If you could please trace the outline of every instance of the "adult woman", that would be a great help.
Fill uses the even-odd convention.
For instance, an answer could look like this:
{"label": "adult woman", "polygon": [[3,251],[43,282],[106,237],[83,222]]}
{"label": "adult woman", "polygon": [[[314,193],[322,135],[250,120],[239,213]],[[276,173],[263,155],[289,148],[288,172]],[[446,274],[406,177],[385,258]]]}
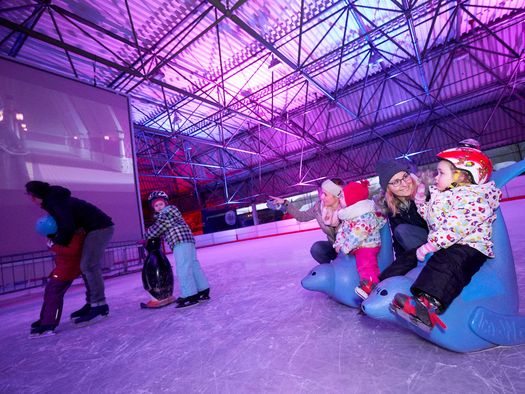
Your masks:
{"label": "adult woman", "polygon": [[395,160],[379,162],[376,166],[376,172],[379,177],[380,186],[384,193],[384,202],[379,202],[388,217],[390,226],[393,236],[393,244],[396,257],[406,251],[419,247],[427,241],[428,229],[427,225],[423,218],[418,214],[414,200],[418,185],[417,178],[411,172],[408,164]]}
{"label": "adult woman", "polygon": [[287,207],[287,212],[297,220],[303,222],[316,219],[320,227],[327,237],[327,241],[317,241],[311,247],[310,252],[313,258],[320,264],[329,263],[338,255],[333,246],[335,238],[340,222],[337,216],[337,212],[340,207],[339,202],[339,198],[342,193],[343,180],[334,177],[333,179],[324,181],[321,187],[320,200],[314,204],[311,208],[305,211],[301,211],[299,207],[291,203],[287,200],[270,196],[276,204],[283,204]]}

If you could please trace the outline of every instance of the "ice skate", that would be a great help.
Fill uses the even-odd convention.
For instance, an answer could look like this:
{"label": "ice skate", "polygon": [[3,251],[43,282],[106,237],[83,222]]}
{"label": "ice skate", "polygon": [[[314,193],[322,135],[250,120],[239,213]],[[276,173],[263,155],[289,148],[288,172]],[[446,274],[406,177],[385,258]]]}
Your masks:
{"label": "ice skate", "polygon": [[185,308],[197,305],[199,302],[199,297],[198,293],[191,296],[185,297],[180,297],[176,299],[176,304],[177,302],[176,308]]}
{"label": "ice skate", "polygon": [[438,316],[436,313],[436,308],[425,296],[413,297],[397,292],[390,306],[390,310],[398,315],[405,320],[416,326],[424,331],[429,332],[433,329],[436,324],[440,326],[443,330],[447,328],[443,321]]}
{"label": "ice skate", "polygon": [[88,325],[98,322],[109,316],[109,307],[106,303],[106,305],[92,306],[87,313],[78,318],[74,320],[74,324],[78,327],[82,327]]}
{"label": "ice skate", "polygon": [[361,299],[366,300],[372,291],[376,286],[376,284],[370,280],[361,280],[359,284],[360,285],[355,288],[355,292]]}
{"label": "ice skate", "polygon": [[205,301],[210,300],[210,295],[209,297],[210,289],[208,288],[203,290],[202,290],[197,293],[198,297],[198,301]]}
{"label": "ice skate", "polygon": [[32,339],[37,338],[41,338],[56,335],[55,331],[54,331],[56,327],[55,325],[40,325],[40,324],[36,326],[31,328],[30,334],[30,338]]}
{"label": "ice skate", "polygon": [[81,308],[71,313],[70,318],[72,320],[74,320],[81,317],[85,315],[90,311],[91,307],[91,305],[90,304],[86,304]]}

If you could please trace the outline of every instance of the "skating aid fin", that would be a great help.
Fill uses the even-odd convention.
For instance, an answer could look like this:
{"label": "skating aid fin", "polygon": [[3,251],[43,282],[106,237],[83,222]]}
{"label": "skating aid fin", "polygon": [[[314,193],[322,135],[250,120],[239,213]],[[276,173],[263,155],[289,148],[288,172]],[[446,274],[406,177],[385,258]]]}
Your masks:
{"label": "skating aid fin", "polygon": [[521,344],[525,343],[525,316],[501,314],[483,307],[477,307],[472,314],[469,323],[471,330],[480,337],[485,340],[495,344],[508,346]]}

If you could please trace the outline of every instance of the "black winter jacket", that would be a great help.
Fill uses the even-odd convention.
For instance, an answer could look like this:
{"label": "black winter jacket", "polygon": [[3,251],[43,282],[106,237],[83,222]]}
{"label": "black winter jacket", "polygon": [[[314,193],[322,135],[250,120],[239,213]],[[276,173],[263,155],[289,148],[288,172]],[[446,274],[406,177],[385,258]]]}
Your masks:
{"label": "black winter jacket", "polygon": [[56,221],[58,230],[53,242],[59,245],[66,246],[71,242],[73,236],[77,229],[82,228],[87,233],[97,230],[113,226],[112,219],[101,210],[88,202],[71,196],[70,190],[61,186],[51,186],[42,201],[41,207],[51,215]]}
{"label": "black winter jacket", "polygon": [[[423,228],[428,231],[428,227],[426,221],[418,214],[415,202],[411,201],[409,206],[407,210],[400,210],[394,217],[390,211],[388,214],[388,218],[390,226],[392,233],[394,233],[396,227],[400,224],[409,224],[417,226]],[[393,236],[393,245],[396,257],[401,255],[405,251],[399,242]]]}

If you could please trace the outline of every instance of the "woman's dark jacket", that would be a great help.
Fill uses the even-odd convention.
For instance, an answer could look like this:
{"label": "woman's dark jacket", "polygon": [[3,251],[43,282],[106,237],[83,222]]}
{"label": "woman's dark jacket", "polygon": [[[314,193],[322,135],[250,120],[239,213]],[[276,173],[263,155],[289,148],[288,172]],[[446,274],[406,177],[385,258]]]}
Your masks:
{"label": "woman's dark jacket", "polygon": [[56,221],[58,230],[56,234],[52,239],[54,243],[64,246],[69,245],[76,230],[82,228],[87,233],[97,230],[113,226],[112,219],[101,210],[92,204],[80,199],[71,196],[70,190],[61,186],[51,186],[42,200],[41,207],[51,215]]}

